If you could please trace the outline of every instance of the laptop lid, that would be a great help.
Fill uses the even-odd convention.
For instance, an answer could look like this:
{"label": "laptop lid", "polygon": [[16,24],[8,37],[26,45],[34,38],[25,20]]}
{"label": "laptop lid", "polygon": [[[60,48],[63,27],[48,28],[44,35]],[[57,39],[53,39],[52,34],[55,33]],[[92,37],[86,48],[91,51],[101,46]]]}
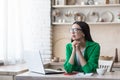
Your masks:
{"label": "laptop lid", "polygon": [[24,56],[27,66],[29,70],[29,71],[37,73],[45,74],[44,66],[42,60],[41,56],[39,52],[40,51],[25,51]]}
{"label": "laptop lid", "polygon": [[[57,74],[64,73],[64,71],[62,71],[51,69],[45,69],[43,64],[41,55],[40,51],[25,51],[24,56],[26,63],[28,67],[29,71],[37,73],[46,74]],[[46,71],[47,71],[47,72],[46,73]]]}

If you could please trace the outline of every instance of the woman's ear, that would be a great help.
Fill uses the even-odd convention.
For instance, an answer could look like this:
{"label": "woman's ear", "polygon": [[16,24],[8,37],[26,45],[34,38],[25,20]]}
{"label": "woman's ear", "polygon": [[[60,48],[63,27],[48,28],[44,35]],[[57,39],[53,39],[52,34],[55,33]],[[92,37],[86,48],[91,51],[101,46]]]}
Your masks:
{"label": "woman's ear", "polygon": [[82,36],[85,37],[85,35],[82,31]]}

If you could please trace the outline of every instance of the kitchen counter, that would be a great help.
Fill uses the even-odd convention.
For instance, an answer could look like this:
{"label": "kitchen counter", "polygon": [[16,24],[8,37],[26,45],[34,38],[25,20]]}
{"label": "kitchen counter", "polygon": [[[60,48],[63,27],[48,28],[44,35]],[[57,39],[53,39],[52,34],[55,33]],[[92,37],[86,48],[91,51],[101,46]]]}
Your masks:
{"label": "kitchen counter", "polygon": [[118,62],[114,62],[113,67],[118,68],[120,68],[120,61]]}
{"label": "kitchen counter", "polygon": [[95,74],[92,76],[85,76],[87,77],[83,76],[70,75],[58,74],[44,75],[36,73],[27,72],[16,76],[16,80],[120,80],[120,75],[119,77],[120,71],[115,71],[117,72],[108,72],[104,75],[101,75]]}
{"label": "kitchen counter", "polygon": [[120,71],[120,61],[118,62],[114,62],[113,66],[112,71]]}

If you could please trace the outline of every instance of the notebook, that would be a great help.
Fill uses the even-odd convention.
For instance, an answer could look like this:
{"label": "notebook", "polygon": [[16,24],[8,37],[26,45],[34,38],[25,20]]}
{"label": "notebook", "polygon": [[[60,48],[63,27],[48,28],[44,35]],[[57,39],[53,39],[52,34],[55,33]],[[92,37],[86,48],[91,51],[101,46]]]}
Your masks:
{"label": "notebook", "polygon": [[24,54],[24,58],[26,62],[28,68],[30,72],[38,73],[43,74],[57,74],[64,73],[64,71],[57,70],[53,69],[45,69],[42,59],[40,51],[25,51]]}

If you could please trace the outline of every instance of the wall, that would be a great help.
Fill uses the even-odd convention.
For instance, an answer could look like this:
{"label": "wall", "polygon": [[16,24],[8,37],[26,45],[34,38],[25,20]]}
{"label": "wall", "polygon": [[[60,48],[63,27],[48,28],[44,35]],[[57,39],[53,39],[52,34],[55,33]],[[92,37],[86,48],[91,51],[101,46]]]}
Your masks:
{"label": "wall", "polygon": [[[95,24],[97,25],[90,25],[91,33],[92,36],[94,41],[98,42],[101,46],[101,55],[104,55],[111,56],[115,54],[115,48],[118,48],[118,52],[119,54],[117,55],[120,55],[120,34],[119,36],[120,32],[120,29],[119,24],[112,24],[114,25],[110,24],[109,25],[107,24],[104,25],[100,24],[101,25]],[[54,56],[59,57],[62,59],[66,58],[65,57],[65,47],[66,43],[70,42],[70,37],[69,28],[72,26],[70,25],[63,25],[59,26],[54,26],[53,28],[54,32],[53,30],[54,33],[53,38],[54,36],[53,40],[54,44],[53,42],[53,50]],[[119,60],[120,62],[120,58],[119,56]]]}
{"label": "wall", "polygon": [[[70,38],[69,27],[70,29],[71,25],[66,25],[63,23],[73,23],[75,18],[74,13],[79,12],[79,13],[83,13],[85,17],[85,21],[88,22],[93,22],[98,18],[91,17],[93,18],[89,18],[89,15],[87,15],[91,12],[97,12],[99,15],[98,20],[103,17],[104,13],[105,14],[104,12],[108,12],[107,11],[112,13],[112,22],[117,22],[118,20],[118,16],[117,16],[120,11],[119,8],[120,7],[115,5],[115,4],[119,4],[114,0],[110,0],[110,5],[114,5],[113,6],[104,6],[105,3],[106,5],[106,0],[93,0],[98,3],[98,5],[102,5],[101,6],[97,6],[97,5],[93,6],[85,6],[75,7],[68,5],[71,7],[64,7],[59,4],[57,4],[61,6],[62,7],[57,7],[53,6],[52,11],[54,12],[55,8],[56,9],[61,12],[59,16],[55,16],[52,20],[53,20],[53,22],[61,24],[62,22],[64,25],[54,25],[53,23],[53,56],[58,57],[62,58],[60,59],[65,59],[65,47],[66,43],[70,42]],[[120,44],[120,36],[119,38],[120,31],[119,33],[120,28],[119,26],[120,24],[102,24],[97,24],[95,23],[90,25],[92,37],[93,37],[93,40],[99,43],[101,47],[101,55],[114,56],[115,54],[115,48],[118,48],[118,55],[120,55],[120,47],[119,42]],[[85,2],[85,3],[89,0],[74,0],[76,1],[75,5],[81,5],[81,2]],[[67,12],[71,13],[71,16],[65,16]],[[108,15],[110,14],[107,14],[108,18],[108,20],[111,16]],[[120,56],[119,59],[120,61]]]}
{"label": "wall", "polygon": [[108,56],[116,54],[115,53],[115,48],[119,48],[117,49],[120,50],[120,34],[119,36],[120,32],[119,30],[120,30],[119,24],[116,25],[95,25],[91,26],[91,32],[95,41],[99,42],[101,46],[101,55],[108,55]]}
{"label": "wall", "polygon": [[26,50],[37,50],[39,51],[40,49],[43,58],[50,61],[51,55],[52,54],[51,51],[51,33],[50,18],[50,9],[51,7],[50,0],[21,0],[21,25],[23,28],[24,48]]}

